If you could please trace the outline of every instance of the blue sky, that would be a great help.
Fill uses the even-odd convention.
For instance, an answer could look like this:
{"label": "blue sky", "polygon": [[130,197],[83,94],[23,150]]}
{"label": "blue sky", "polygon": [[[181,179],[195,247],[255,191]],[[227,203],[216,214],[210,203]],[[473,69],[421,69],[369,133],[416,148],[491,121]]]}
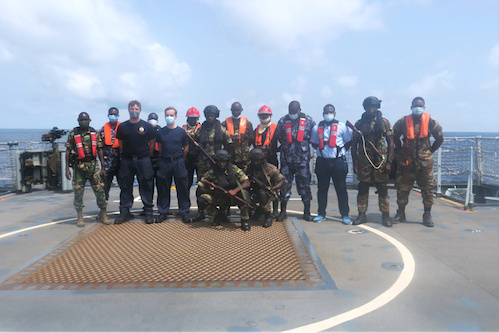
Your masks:
{"label": "blue sky", "polygon": [[183,123],[186,110],[193,105],[202,111],[206,105],[215,104],[221,111],[221,119],[229,116],[231,103],[238,100],[244,107],[243,115],[257,123],[256,111],[265,103],[274,111],[273,123],[286,113],[289,101],[300,100],[303,111],[320,121],[323,105],[330,103],[336,105],[337,119],[354,121],[360,118],[363,98],[373,95],[382,100],[381,111],[392,124],[410,111],[410,102],[416,95],[425,98],[428,112],[448,131],[472,131],[499,132],[499,0],[396,0],[391,1],[335,0],[318,1],[158,0],[81,1],[59,0],[0,0],[0,85],[2,128],[73,128],[79,111],[89,112],[94,127],[100,127],[107,119],[107,109],[113,105],[121,110],[121,120],[128,120],[127,103],[133,99],[141,100],[144,119],[150,111],[160,113],[160,125],[165,126],[163,111],[168,105],[179,109],[179,123]]}

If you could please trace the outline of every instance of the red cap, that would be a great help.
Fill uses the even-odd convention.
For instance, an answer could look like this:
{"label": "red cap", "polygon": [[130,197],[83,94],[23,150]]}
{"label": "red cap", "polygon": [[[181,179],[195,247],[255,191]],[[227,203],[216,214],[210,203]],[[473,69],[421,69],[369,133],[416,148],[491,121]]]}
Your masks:
{"label": "red cap", "polygon": [[259,109],[258,114],[258,115],[263,114],[268,114],[272,115],[272,111],[271,110],[268,106],[264,105]]}

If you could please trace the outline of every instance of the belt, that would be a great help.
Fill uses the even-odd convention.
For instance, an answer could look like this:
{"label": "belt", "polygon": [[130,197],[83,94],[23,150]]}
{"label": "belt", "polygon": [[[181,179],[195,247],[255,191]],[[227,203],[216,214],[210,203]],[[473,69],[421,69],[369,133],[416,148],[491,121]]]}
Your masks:
{"label": "belt", "polygon": [[345,155],[340,156],[335,158],[328,158],[320,156],[317,157],[320,158],[330,160],[341,159],[345,159]]}
{"label": "belt", "polygon": [[135,155],[131,155],[129,156],[124,156],[123,158],[127,159],[138,160],[148,157],[149,156],[141,156]]}
{"label": "belt", "polygon": [[183,158],[183,156],[173,157],[168,157],[162,156],[161,158],[166,160],[173,161]]}

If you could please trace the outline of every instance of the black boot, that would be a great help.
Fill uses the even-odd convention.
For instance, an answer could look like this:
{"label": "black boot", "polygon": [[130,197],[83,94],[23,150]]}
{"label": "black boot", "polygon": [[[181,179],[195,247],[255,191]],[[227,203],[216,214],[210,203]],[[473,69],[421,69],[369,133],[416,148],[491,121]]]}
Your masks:
{"label": "black boot", "polygon": [[400,207],[399,205],[399,209],[398,209],[396,214],[394,218],[393,219],[393,223],[395,224],[401,222],[406,222],[405,207]]}
{"label": "black boot", "polygon": [[272,204],[273,208],[273,210],[272,214],[274,218],[278,218],[277,217],[279,214],[279,202],[278,200],[274,200]]}
{"label": "black boot", "polygon": [[249,231],[251,227],[250,228],[249,222],[250,221],[245,219],[243,220],[242,218],[241,223],[241,229],[244,231]]}
{"label": "black boot", "polygon": [[310,202],[306,203],[304,203],[304,212],[303,219],[306,221],[311,221],[313,220],[310,213]]}
{"label": "black boot", "polygon": [[392,223],[391,219],[389,215],[389,212],[382,212],[382,225],[386,227],[392,227]]}
{"label": "black boot", "polygon": [[357,219],[353,222],[353,225],[359,225],[367,222],[367,217],[365,212],[359,212]]}
{"label": "black boot", "polygon": [[279,215],[275,220],[281,222],[287,219],[287,215],[286,210],[287,206],[287,202],[281,202],[281,211]]}
{"label": "black boot", "polygon": [[205,219],[205,215],[204,210],[199,210],[197,215],[195,217],[191,218],[189,218],[187,223],[199,222],[204,220]]}
{"label": "black boot", "polygon": [[427,227],[434,227],[434,224],[431,215],[431,207],[429,208],[425,207],[424,209],[423,220],[423,225]]}
{"label": "black boot", "polygon": [[272,216],[270,212],[266,212],[268,213],[265,213],[265,219],[263,225],[264,228],[267,228],[272,226]]}

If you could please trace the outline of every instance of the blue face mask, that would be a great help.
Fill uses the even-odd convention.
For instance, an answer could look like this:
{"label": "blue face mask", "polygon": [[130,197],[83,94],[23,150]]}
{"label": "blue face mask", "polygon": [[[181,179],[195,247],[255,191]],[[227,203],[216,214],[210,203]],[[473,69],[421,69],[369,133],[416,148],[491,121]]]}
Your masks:
{"label": "blue face mask", "polygon": [[324,116],[324,120],[327,122],[331,122],[335,119],[335,115],[333,114],[325,114]]}
{"label": "blue face mask", "polygon": [[299,113],[295,113],[297,114],[289,114],[289,118],[292,120],[294,120],[298,118],[299,117]]}
{"label": "blue face mask", "polygon": [[418,115],[416,116],[422,115],[423,111],[424,113],[424,108],[422,107],[415,107],[411,109],[413,115]]}
{"label": "blue face mask", "polygon": [[175,122],[175,117],[171,116],[166,116],[165,118],[167,125],[173,125]]}
{"label": "blue face mask", "polygon": [[108,115],[109,121],[112,122],[117,122],[119,117],[115,115]]}

